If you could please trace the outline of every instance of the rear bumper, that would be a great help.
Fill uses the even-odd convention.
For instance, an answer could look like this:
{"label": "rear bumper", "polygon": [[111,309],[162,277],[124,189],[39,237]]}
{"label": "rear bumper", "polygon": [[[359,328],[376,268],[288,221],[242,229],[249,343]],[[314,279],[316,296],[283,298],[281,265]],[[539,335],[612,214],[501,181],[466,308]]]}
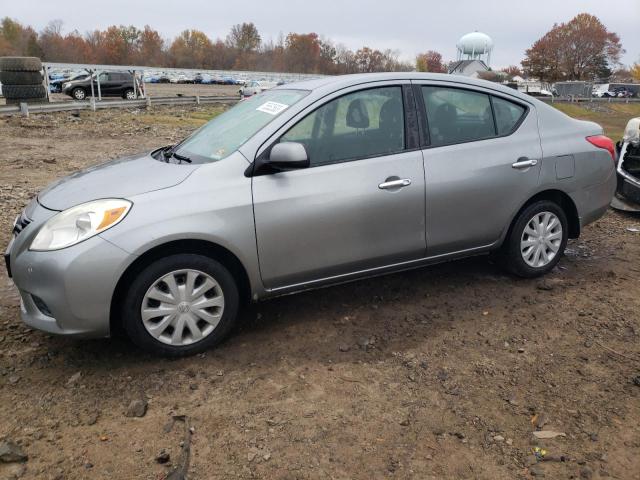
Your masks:
{"label": "rear bumper", "polygon": [[612,199],[616,191],[617,185],[615,170],[612,168],[609,176],[604,182],[581,189],[569,194],[577,207],[581,230],[587,225],[601,218],[608,209]]}

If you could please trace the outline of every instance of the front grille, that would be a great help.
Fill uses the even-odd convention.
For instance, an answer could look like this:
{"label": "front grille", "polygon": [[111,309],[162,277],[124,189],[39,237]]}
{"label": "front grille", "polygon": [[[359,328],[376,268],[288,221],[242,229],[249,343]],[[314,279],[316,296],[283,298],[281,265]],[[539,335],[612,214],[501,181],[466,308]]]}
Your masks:
{"label": "front grille", "polygon": [[22,212],[20,216],[16,219],[13,229],[13,234],[16,236],[20,234],[31,222],[31,220],[26,217],[24,212]]}

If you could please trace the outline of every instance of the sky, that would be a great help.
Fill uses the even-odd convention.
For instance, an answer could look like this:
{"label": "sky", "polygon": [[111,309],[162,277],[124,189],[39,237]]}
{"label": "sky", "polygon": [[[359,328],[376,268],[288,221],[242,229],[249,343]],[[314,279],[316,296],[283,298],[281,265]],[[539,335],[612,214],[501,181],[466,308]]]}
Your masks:
{"label": "sky", "polygon": [[40,30],[52,19],[64,21],[64,31],[78,30],[82,33],[116,24],[143,26],[147,23],[169,40],[185,29],[200,29],[212,38],[225,38],[232,24],[254,22],[264,40],[277,40],[280,34],[317,32],[320,36],[356,49],[364,45],[374,48],[399,50],[401,59],[413,62],[417,53],[428,50],[440,51],[446,61],[455,60],[457,40],[466,33],[477,30],[492,36],[495,45],[490,66],[497,68],[520,63],[526,49],[556,23],[568,21],[579,13],[586,12],[597,16],[609,30],[618,34],[626,51],[622,58],[624,65],[640,61],[640,0],[618,0],[613,4],[605,0],[483,0],[451,0],[447,1],[409,0],[378,2],[371,0],[239,0],[223,2],[219,0],[110,0],[106,2],[88,2],[81,8],[73,8],[63,2],[47,0],[0,0],[0,16],[8,16]]}

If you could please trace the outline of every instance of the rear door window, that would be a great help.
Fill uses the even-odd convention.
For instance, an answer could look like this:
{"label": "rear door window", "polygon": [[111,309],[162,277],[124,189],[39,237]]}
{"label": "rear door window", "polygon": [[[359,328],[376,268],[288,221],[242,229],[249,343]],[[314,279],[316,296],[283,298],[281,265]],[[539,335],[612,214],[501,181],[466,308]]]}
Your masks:
{"label": "rear door window", "polygon": [[305,145],[312,166],[370,157],[387,155],[400,152],[405,148],[404,112],[401,87],[393,86],[369,89],[351,93],[330,101],[314,111],[289,130],[279,141],[283,142],[290,141],[301,143]]}
{"label": "rear door window", "polygon": [[520,105],[498,97],[492,97],[492,99],[498,135],[507,135],[511,133],[519,123],[524,114],[526,109]]}
{"label": "rear door window", "polygon": [[496,136],[496,130],[489,95],[474,91],[456,88],[422,86],[422,93],[427,115],[427,122],[431,146],[441,146],[484,139]]}

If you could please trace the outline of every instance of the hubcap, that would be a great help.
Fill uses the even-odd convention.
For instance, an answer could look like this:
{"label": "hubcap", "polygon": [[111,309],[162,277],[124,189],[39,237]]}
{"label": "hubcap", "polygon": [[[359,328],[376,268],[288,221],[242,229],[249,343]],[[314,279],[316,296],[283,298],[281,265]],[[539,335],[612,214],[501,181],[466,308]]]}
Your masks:
{"label": "hubcap", "polygon": [[84,91],[82,90],[77,90],[75,93],[75,95],[76,99],[80,100],[84,99],[85,95]]}
{"label": "hubcap", "polygon": [[128,91],[126,94],[126,98],[129,99],[134,99],[135,97],[135,93],[131,91]]}
{"label": "hubcap", "polygon": [[196,270],[186,269],[172,272],[156,280],[148,290],[143,298],[141,309],[141,316],[143,324],[150,335],[165,344],[176,346],[183,346],[195,343],[202,340],[213,332],[221,320],[224,308],[224,297],[221,287],[215,279],[206,273]]}
{"label": "hubcap", "polygon": [[558,217],[554,214],[550,212],[542,212],[535,215],[527,224],[522,235],[521,242],[521,253],[525,263],[531,267],[538,268],[546,266],[555,258],[559,251],[563,236],[562,225]]}

